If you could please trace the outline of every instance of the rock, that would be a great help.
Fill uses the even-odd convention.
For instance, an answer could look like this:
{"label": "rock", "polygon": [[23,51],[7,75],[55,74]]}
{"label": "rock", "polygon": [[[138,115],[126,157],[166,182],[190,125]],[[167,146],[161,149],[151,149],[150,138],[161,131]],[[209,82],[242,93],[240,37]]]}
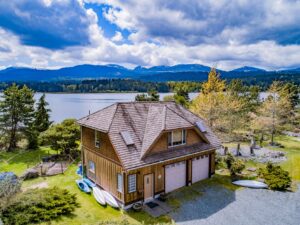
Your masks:
{"label": "rock", "polygon": [[246,169],[251,172],[255,172],[257,169],[253,167]]}
{"label": "rock", "polygon": [[39,174],[38,170],[31,168],[32,169],[27,169],[23,175],[20,177],[25,180],[30,179],[36,178],[40,175]]}

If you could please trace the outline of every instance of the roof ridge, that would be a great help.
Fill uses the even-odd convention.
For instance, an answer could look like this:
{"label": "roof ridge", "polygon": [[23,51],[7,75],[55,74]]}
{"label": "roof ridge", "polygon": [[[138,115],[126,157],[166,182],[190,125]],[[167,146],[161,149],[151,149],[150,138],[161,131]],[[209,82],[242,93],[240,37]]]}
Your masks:
{"label": "roof ridge", "polygon": [[192,125],[194,125],[192,122],[185,118],[181,115],[166,105],[167,108],[179,116],[186,121]]}
{"label": "roof ridge", "polygon": [[112,118],[109,125],[107,133],[108,132],[109,134],[114,118],[115,118],[115,114],[116,114],[118,108],[118,104],[116,103],[112,104],[115,105],[116,105]]}
{"label": "roof ridge", "polygon": [[87,118],[90,116],[95,114],[106,109],[118,104],[119,103],[114,103],[111,105],[109,105],[92,113],[88,115],[81,118],[77,119],[77,121]]}

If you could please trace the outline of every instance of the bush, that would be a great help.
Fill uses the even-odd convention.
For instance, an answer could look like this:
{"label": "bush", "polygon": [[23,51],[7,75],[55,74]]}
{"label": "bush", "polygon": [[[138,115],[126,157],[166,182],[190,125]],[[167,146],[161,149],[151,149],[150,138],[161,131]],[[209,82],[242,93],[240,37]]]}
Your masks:
{"label": "bush", "polygon": [[223,158],[220,154],[216,154],[215,157],[215,164],[218,169],[225,168],[226,168],[227,165],[226,164],[224,160],[224,156]]}
{"label": "bush", "polygon": [[231,167],[229,168],[231,175],[235,175],[240,173],[244,170],[245,166],[244,162],[241,160],[235,160],[231,165]]}
{"label": "bush", "polygon": [[10,172],[3,172],[5,173],[0,173],[0,209],[1,209],[5,208],[9,201],[16,193],[20,191],[21,185],[21,184],[17,177],[14,173]]}
{"label": "bush", "polygon": [[230,170],[231,166],[235,160],[234,156],[230,153],[228,153],[225,158],[225,162],[227,166],[228,170],[229,168]]}
{"label": "bush", "polygon": [[280,166],[276,166],[271,163],[268,163],[265,169],[260,168],[259,171],[259,176],[263,178],[264,178],[265,182],[269,187],[270,189],[275,190],[285,190],[291,186],[291,183],[292,181],[290,177],[288,172],[283,170]]}
{"label": "bush", "polygon": [[49,221],[58,217],[62,215],[66,215],[71,213],[79,206],[76,200],[76,196],[74,194],[70,194],[67,190],[54,187],[54,188],[31,189],[23,193],[18,196],[3,210],[2,215],[2,219],[4,224],[8,224],[15,225],[24,224],[39,223],[45,221]]}

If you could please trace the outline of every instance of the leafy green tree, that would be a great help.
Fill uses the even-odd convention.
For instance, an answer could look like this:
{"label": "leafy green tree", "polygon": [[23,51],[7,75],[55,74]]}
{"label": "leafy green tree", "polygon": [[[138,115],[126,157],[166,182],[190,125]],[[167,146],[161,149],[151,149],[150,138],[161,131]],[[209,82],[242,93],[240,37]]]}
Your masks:
{"label": "leafy green tree", "polygon": [[50,128],[41,134],[41,139],[43,144],[47,144],[51,146],[54,149],[60,151],[65,154],[69,154],[72,150],[76,150],[78,147],[78,142],[80,138],[80,129],[75,119],[67,119],[62,122],[62,123],[51,125]]}
{"label": "leafy green tree", "polygon": [[24,133],[26,135],[33,125],[34,117],[34,95],[33,91],[26,86],[25,85],[21,88],[14,84],[6,89],[3,94],[3,99],[0,103],[0,127],[2,135],[4,135],[8,144],[8,151],[11,151],[15,149],[20,136],[18,133]]}
{"label": "leafy green tree", "polygon": [[49,105],[47,101],[45,99],[45,94],[43,94],[40,98],[37,104],[37,106],[35,116],[35,126],[37,131],[40,132],[46,131],[50,126],[52,123],[50,120],[50,115],[48,114],[52,111],[46,107]]}

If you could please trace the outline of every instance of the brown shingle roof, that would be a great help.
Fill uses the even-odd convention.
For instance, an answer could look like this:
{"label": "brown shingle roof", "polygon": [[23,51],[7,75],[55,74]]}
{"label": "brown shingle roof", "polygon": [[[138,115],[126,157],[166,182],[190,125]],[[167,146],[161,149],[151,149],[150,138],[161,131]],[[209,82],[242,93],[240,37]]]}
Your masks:
{"label": "brown shingle roof", "polygon": [[[159,136],[162,131],[176,129],[186,127],[195,127],[196,121],[204,121],[183,107],[173,102],[129,102],[127,103],[117,103],[96,112],[77,121],[80,125],[85,126],[108,133],[111,141],[120,159],[123,166],[127,170],[147,165],[147,164],[173,158],[187,155],[202,151],[216,148],[220,146],[220,141],[213,133],[210,128],[203,123],[207,131],[201,134],[209,143],[202,143],[196,146],[184,146],[181,148],[172,149],[159,154],[149,155],[147,151]],[[127,146],[121,134],[122,131],[127,131],[130,135],[134,143],[134,145]]]}

